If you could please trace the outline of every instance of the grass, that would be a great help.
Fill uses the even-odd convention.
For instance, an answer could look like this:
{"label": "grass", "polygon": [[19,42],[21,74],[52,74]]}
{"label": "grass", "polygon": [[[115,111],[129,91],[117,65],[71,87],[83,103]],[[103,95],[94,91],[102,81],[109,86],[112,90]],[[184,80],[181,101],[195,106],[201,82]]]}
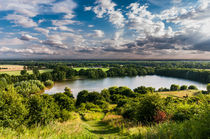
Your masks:
{"label": "grass", "polygon": [[159,94],[163,97],[171,96],[174,97],[183,97],[187,95],[190,97],[190,96],[194,96],[198,94],[199,92],[199,90],[185,90],[181,91],[182,90],[178,91],[172,91],[160,92],[156,92]]}
{"label": "grass", "polygon": [[104,113],[100,112],[87,112],[83,114],[82,113],[82,118],[86,121],[95,120],[99,120],[103,119],[104,115]]}
{"label": "grass", "polygon": [[94,68],[82,67],[77,67],[72,69],[76,69],[74,70],[78,71],[82,69],[86,70],[89,69],[102,69],[104,72],[109,70],[109,68]]}
{"label": "grass", "polygon": [[[20,71],[0,71],[0,74],[5,74],[12,75],[16,75],[14,76],[20,75]],[[44,69],[42,70],[38,70],[41,72],[39,73],[50,72],[53,70],[51,69]],[[32,70],[28,70],[27,73],[31,74],[34,72]]]}
{"label": "grass", "polygon": [[126,137],[120,134],[120,129],[107,125],[107,124],[100,120],[95,120],[87,121],[81,120],[80,115],[77,113],[73,113],[74,117],[74,118],[62,123],[58,122],[52,123],[46,126],[42,127],[43,126],[37,126],[39,127],[29,129],[25,128],[21,128],[18,130],[12,130],[8,128],[0,128],[0,138],[11,139],[17,139],[15,138],[24,139],[28,139],[26,138],[35,139],[56,139],[60,138],[65,139],[93,139],[91,138],[98,139],[102,139],[100,138],[107,139],[124,138]]}

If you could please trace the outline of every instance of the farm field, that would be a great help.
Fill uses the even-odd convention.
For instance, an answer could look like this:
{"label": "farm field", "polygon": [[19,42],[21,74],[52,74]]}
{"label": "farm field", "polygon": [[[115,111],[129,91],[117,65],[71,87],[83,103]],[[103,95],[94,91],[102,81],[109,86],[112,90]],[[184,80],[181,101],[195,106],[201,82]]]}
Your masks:
{"label": "farm field", "polygon": [[23,70],[24,66],[20,65],[0,65],[0,72],[3,71],[18,71]]}
{"label": "farm field", "polygon": [[[15,76],[20,75],[20,70],[16,71],[0,71],[0,74],[4,74],[13,75],[17,75]],[[40,73],[49,72],[53,71],[50,69],[42,69],[44,70],[39,70]],[[31,74],[34,72],[32,70],[28,70],[27,73]]]}

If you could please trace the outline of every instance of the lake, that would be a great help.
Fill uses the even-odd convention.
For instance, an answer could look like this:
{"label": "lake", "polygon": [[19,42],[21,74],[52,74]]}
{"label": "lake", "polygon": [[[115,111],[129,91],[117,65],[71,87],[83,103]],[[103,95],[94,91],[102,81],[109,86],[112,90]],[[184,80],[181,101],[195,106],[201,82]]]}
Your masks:
{"label": "lake", "polygon": [[77,96],[78,92],[83,91],[81,90],[96,91],[100,91],[104,89],[104,88],[108,88],[114,86],[126,86],[132,89],[133,89],[140,86],[152,87],[157,89],[161,87],[163,87],[170,88],[171,84],[186,85],[194,85],[198,87],[198,89],[202,90],[206,90],[206,84],[201,83],[184,79],[168,77],[155,75],[148,75],[146,76],[124,77],[110,77],[102,79],[82,79],[71,81],[69,81],[55,82],[55,85],[50,89],[45,91],[46,94],[52,94],[60,92],[64,92],[64,88],[67,87],[71,88],[72,92],[74,96]]}

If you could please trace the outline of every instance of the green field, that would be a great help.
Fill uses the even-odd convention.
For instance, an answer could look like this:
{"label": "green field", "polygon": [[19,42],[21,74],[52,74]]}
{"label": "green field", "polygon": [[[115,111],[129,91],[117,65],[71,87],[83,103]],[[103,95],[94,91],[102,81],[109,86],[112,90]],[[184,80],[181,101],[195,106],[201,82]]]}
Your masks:
{"label": "green field", "polygon": [[75,67],[77,68],[72,68],[75,69],[77,71],[81,70],[82,69],[86,70],[89,69],[102,69],[104,71],[108,71],[110,69],[108,68],[94,68],[82,67]]}
{"label": "green field", "polygon": [[[16,71],[0,71],[0,74],[17,75],[15,76],[20,75],[20,70]],[[103,71],[107,71],[110,69],[108,68],[94,68],[82,67],[78,67],[76,68],[72,68],[75,69],[77,71],[81,70],[82,69],[86,70],[89,69],[102,69]],[[48,72],[52,72],[52,69],[42,69],[44,70],[40,70],[39,69],[40,73]],[[32,70],[30,70],[26,71],[30,74],[32,74]]]}
{"label": "green field", "polygon": [[[4,74],[13,75],[17,75],[15,76],[20,75],[20,71],[0,71],[0,74]],[[50,72],[53,70],[51,69],[44,69],[42,70],[38,70],[41,72],[39,73]],[[28,70],[27,73],[31,74],[34,72],[32,70]]]}

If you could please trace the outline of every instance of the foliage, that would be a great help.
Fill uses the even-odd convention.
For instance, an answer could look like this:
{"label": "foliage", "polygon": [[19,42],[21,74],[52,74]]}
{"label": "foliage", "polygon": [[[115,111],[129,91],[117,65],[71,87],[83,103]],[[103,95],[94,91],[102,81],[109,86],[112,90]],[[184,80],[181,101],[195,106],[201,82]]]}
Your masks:
{"label": "foliage", "polygon": [[28,111],[23,103],[23,99],[20,95],[16,93],[15,89],[11,86],[9,86],[7,91],[1,91],[0,94],[0,126],[5,127],[16,128],[22,125],[24,125],[24,121],[26,114],[27,116]]}
{"label": "foliage", "polygon": [[45,87],[52,87],[54,84],[55,83],[51,80],[48,80],[44,82]]}
{"label": "foliage", "polygon": [[34,95],[30,97],[29,98],[27,106],[29,110],[29,112],[27,118],[27,122],[28,126],[41,125],[45,125],[55,120],[56,116],[59,115],[59,108],[54,101],[53,97],[52,97],[48,95],[41,95],[43,96],[38,95]]}
{"label": "foliage", "polygon": [[61,110],[65,110],[64,109],[68,111],[73,111],[75,108],[75,100],[71,97],[63,93],[57,93],[53,95],[53,97],[55,101]]}
{"label": "foliage", "polygon": [[30,96],[30,95],[39,93],[44,90],[45,87],[43,83],[38,80],[30,80],[28,81],[23,81],[15,83],[14,86],[17,92],[22,95],[26,97],[26,96]]}
{"label": "foliage", "polygon": [[187,88],[193,90],[198,90],[198,89],[195,85],[191,85]]}
{"label": "foliage", "polygon": [[170,88],[170,91],[176,91],[180,90],[180,86],[175,84],[172,84]]}
{"label": "foliage", "polygon": [[134,89],[133,91],[140,94],[153,93],[155,90],[155,88],[149,87],[141,86],[139,87]]}
{"label": "foliage", "polygon": [[207,92],[210,93],[210,82],[207,86]]}
{"label": "foliage", "polygon": [[180,90],[187,90],[188,88],[188,86],[186,85],[182,85],[180,88]]}
{"label": "foliage", "polygon": [[104,115],[104,113],[98,112],[88,112],[86,113],[85,113],[82,115],[83,119],[87,121],[94,120],[99,120],[103,119]]}

